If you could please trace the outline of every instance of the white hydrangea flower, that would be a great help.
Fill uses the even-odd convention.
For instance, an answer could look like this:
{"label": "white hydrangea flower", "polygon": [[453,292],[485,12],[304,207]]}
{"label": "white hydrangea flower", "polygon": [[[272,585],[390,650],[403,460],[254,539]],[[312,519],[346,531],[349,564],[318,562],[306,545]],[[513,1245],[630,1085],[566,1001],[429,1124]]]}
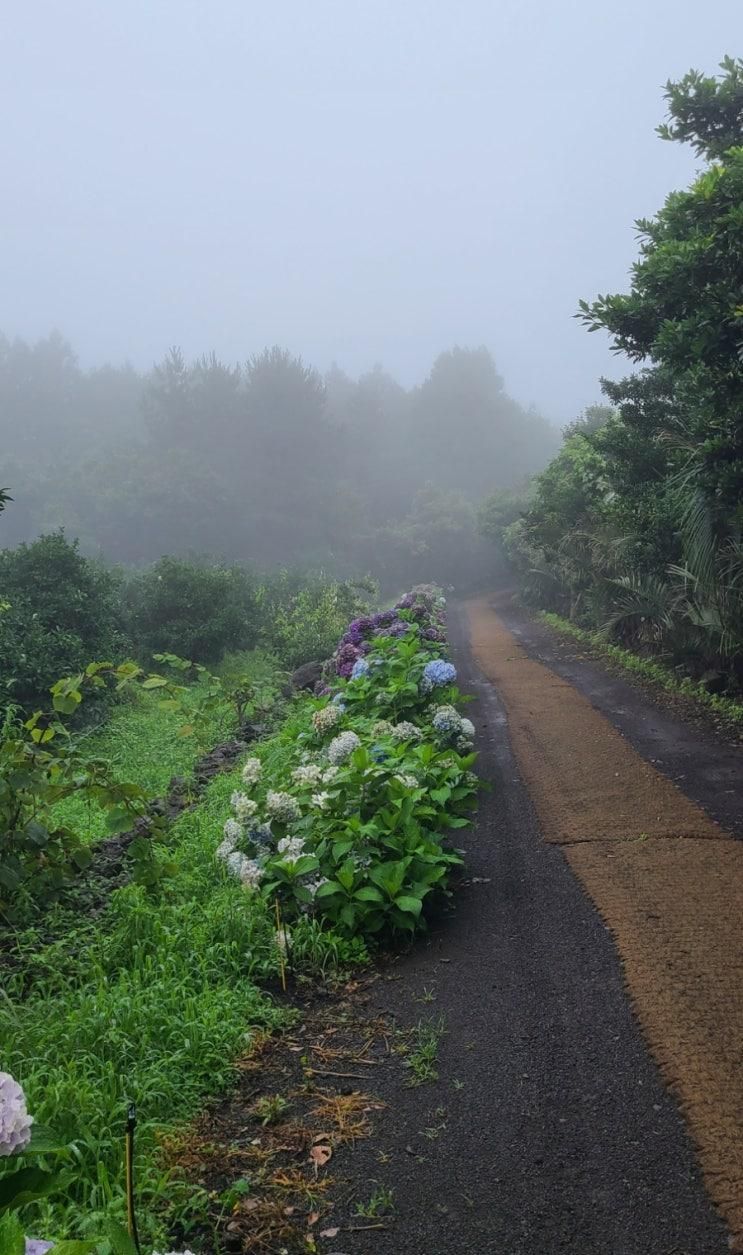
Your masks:
{"label": "white hydrangea flower", "polygon": [[361,744],[359,737],[352,731],[347,731],[340,734],[331,741],[328,750],[328,756],[331,762],[336,765],[346,760]]}
{"label": "white hydrangea flower", "polygon": [[217,859],[226,862],[231,854],[235,851],[235,841],[229,838],[225,838],[216,849],[215,855]]}
{"label": "white hydrangea flower", "polygon": [[243,792],[235,791],[231,797],[231,804],[240,823],[245,823],[257,813],[258,809],[258,804]]}
{"label": "white hydrangea flower", "polygon": [[251,889],[257,888],[264,875],[264,869],[257,861],[245,858],[240,870],[240,879],[244,887]]}
{"label": "white hydrangea flower", "polygon": [[278,852],[286,861],[295,862],[302,856],[305,846],[305,842],[303,838],[297,837],[286,837],[278,841],[277,848]]}
{"label": "white hydrangea flower", "polygon": [[243,866],[248,861],[247,857],[243,852],[235,851],[228,854],[225,860],[227,868],[231,874],[237,878],[241,878]]}
{"label": "white hydrangea flower", "polygon": [[318,876],[304,881],[304,888],[306,888],[313,898],[314,898],[319,888],[328,882],[328,877]]}
{"label": "white hydrangea flower", "polygon": [[339,773],[339,768],[334,765],[330,765],[322,772],[322,782],[326,784],[332,783],[335,780]]}
{"label": "white hydrangea flower", "polygon": [[322,778],[322,767],[317,764],[306,764],[308,765],[298,767],[292,771],[291,776],[293,782],[300,786],[312,787],[319,784]]}
{"label": "white hydrangea flower", "polygon": [[416,777],[409,773],[401,773],[395,775],[395,779],[408,789],[416,789],[419,787],[419,783]]}
{"label": "white hydrangea flower", "polygon": [[311,799],[313,806],[320,810],[325,810],[327,807],[331,799],[331,794],[325,791],[321,791],[312,795]]}
{"label": "white hydrangea flower", "polygon": [[318,734],[322,735],[336,726],[342,717],[343,712],[338,705],[330,704],[313,712],[312,719],[313,728]]}
{"label": "white hydrangea flower", "polygon": [[405,740],[419,741],[422,736],[420,729],[410,721],[402,721],[392,726],[390,734],[394,740],[399,741],[407,741]]}
{"label": "white hydrangea flower", "polygon": [[373,726],[372,731],[374,736],[377,737],[391,736],[393,732],[393,724],[387,720],[378,720]]}
{"label": "white hydrangea flower", "polygon": [[291,940],[291,932],[285,925],[280,928],[275,930],[275,939],[277,947],[283,956],[287,957]]}
{"label": "white hydrangea flower", "polygon": [[27,1147],[31,1139],[31,1128],[33,1121],[27,1110],[25,1095],[22,1088],[8,1072],[0,1072],[0,1156],[9,1156],[20,1152]]}
{"label": "white hydrangea flower", "polygon": [[462,735],[474,741],[475,733],[475,727],[471,720],[462,717],[461,724],[461,729]]}
{"label": "white hydrangea flower", "polygon": [[242,779],[245,784],[249,786],[255,785],[261,779],[262,768],[262,764],[260,759],[256,757],[249,757],[246,761],[242,769]]}
{"label": "white hydrangea flower", "polygon": [[242,835],[242,826],[235,818],[229,818],[224,825],[223,830],[225,841],[233,842],[233,846],[239,840]]}
{"label": "white hydrangea flower", "polygon": [[269,791],[266,800],[266,810],[271,819],[284,823],[288,823],[300,818],[301,810],[297,799],[287,792],[275,791]]}

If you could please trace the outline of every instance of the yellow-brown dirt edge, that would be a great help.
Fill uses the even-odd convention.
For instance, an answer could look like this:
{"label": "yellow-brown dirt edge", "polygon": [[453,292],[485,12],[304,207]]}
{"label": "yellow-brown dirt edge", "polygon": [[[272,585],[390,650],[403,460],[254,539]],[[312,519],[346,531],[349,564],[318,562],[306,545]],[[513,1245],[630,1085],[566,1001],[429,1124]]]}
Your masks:
{"label": "yellow-brown dirt edge", "polygon": [[707,1189],[731,1230],[734,1251],[743,1251],[743,941],[740,925],[743,903],[743,844],[733,840],[678,788],[643,760],[613,726],[575,688],[527,656],[484,599],[468,604],[473,653],[484,674],[496,685],[506,708],[514,753],[532,797],[546,840],[557,843],[615,939],[627,993],[647,1043],[683,1113],[693,1138]]}

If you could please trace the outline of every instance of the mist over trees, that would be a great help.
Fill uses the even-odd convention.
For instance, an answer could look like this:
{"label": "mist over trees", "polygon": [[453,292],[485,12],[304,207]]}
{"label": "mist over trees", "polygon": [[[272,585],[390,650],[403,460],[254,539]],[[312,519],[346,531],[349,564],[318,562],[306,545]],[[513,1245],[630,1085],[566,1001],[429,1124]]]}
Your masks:
{"label": "mist over trees", "polygon": [[63,527],[88,552],[113,563],[144,565],[166,554],[203,554],[260,566],[321,565],[339,574],[370,570],[390,586],[408,577],[450,579],[471,575],[482,555],[475,525],[475,507],[491,489],[514,487],[545,465],[560,440],[551,424],[509,398],[488,349],[454,348],[439,355],[422,385],[407,391],[379,366],[354,380],[334,366],[325,376],[281,347],[268,348],[239,364],[223,363],[213,352],[190,362],[175,347],[146,375],[127,365],[81,370],[72,348],[59,333],[32,344],[0,336],[0,481],[15,501],[3,518],[3,542],[7,547]]}

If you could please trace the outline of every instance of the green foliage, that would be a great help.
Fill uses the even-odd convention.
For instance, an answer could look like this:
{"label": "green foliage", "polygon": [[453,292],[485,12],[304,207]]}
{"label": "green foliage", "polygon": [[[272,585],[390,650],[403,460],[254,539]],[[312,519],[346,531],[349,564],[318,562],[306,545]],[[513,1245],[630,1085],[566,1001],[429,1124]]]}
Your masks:
{"label": "green foliage", "polygon": [[563,634],[574,638],[603,653],[624,669],[661,687],[667,692],[689,699],[717,715],[737,731],[743,726],[743,704],[723,695],[708,691],[704,686],[688,677],[679,677],[677,672],[657,661],[639,656],[635,652],[607,642],[605,632],[588,632],[552,612],[543,612],[542,617],[553,628]]}
{"label": "green foliage", "polygon": [[[90,851],[78,832],[55,815],[55,806],[72,796],[85,797],[105,811],[108,830],[113,832],[130,826],[134,818],[143,812],[147,800],[138,785],[116,779],[105,761],[87,756],[68,731],[64,721],[77,710],[84,692],[100,691],[111,668],[109,664],[90,664],[82,675],[59,681],[53,688],[53,710],[45,714],[38,712],[24,722],[12,713],[7,713],[0,743],[0,916],[9,916],[25,909],[29,899],[45,899],[59,892],[76,872],[83,870],[90,863]],[[120,684],[129,683],[137,670],[125,665],[113,674]]]}
{"label": "green foliage", "polygon": [[261,626],[261,639],[265,648],[273,650],[287,667],[293,668],[309,661],[323,661],[331,655],[340,636],[350,620],[368,611],[370,603],[377,593],[376,584],[370,578],[338,581],[325,572],[282,569],[262,581],[257,591],[257,602]]}
{"label": "green foliage", "polygon": [[0,551],[0,587],[6,607],[0,615],[0,707],[13,703],[28,711],[47,701],[50,686],[61,676],[83,669],[92,658],[111,658],[124,652],[125,644],[117,621],[117,581],[112,574],[81,555],[77,541],[70,541],[60,532],[40,537],[34,543]]}
{"label": "green foliage", "polygon": [[218,1092],[233,1075],[233,1059],[248,1048],[255,1030],[280,1024],[285,1016],[258,991],[255,982],[274,974],[277,962],[271,913],[233,884],[226,884],[213,856],[215,834],[235,778],[218,777],[198,809],[184,813],[173,829],[169,848],[177,870],[154,894],[135,884],[115,892],[99,919],[56,919],[60,941],[45,945],[36,929],[19,930],[9,939],[11,965],[0,1007],[0,1052],[4,1065],[24,1086],[32,1113],[53,1125],[63,1143],[74,1147],[75,1173],[63,1197],[28,1214],[35,1232],[86,1237],[100,1231],[103,1218],[124,1217],[123,1122],[128,1100],[138,1101],[138,1161],[140,1217],[144,1240],[162,1237],[158,1212],[165,1200],[175,1210],[186,1203],[186,1193],[162,1171],[159,1142],[163,1127],[192,1116],[209,1093]]}
{"label": "green foliage", "polygon": [[641,255],[633,268],[630,292],[581,303],[579,315],[590,330],[607,329],[615,349],[646,368],[622,382],[602,385],[615,411],[597,408],[567,429],[562,450],[537,480],[533,501],[523,518],[503,530],[503,542],[523,579],[525,597],[629,648],[659,654],[685,667],[692,676],[718,672],[732,693],[743,685],[743,357],[741,348],[743,264],[743,149],[740,145],[743,62],[725,59],[720,78],[704,78],[695,71],[667,88],[670,122],[660,130],[664,138],[688,142],[711,163],[686,191],[673,193],[655,218],[638,223]]}
{"label": "green foliage", "polygon": [[[369,672],[340,686],[343,707],[328,708],[335,721],[323,732],[326,703],[304,699],[295,718],[261,748],[261,783],[250,799],[259,813],[270,813],[270,794],[287,795],[291,815],[285,820],[271,818],[271,829],[278,848],[266,850],[259,820],[253,818],[239,842],[238,858],[249,857],[265,900],[279,899],[287,921],[310,912],[341,938],[370,940],[394,933],[410,934],[426,926],[425,909],[431,899],[444,894],[452,869],[461,863],[461,856],[445,844],[446,835],[468,823],[467,815],[475,790],[469,739],[460,751],[429,724],[436,707],[462,701],[454,686],[436,688],[434,697],[422,683],[424,668],[442,646],[423,637],[410,609],[410,628],[404,636],[375,638],[368,656]],[[323,748],[329,732],[355,737],[346,755],[335,763]],[[299,845],[294,853],[282,851],[281,842],[286,836]],[[303,950],[308,951],[307,926],[303,925]]]}
{"label": "green foliage", "polygon": [[227,650],[250,649],[257,641],[257,604],[255,582],[246,570],[237,566],[225,567],[164,556],[151,567],[129,579],[124,590],[125,621],[139,656],[145,659],[157,652],[169,652],[203,664],[218,662]]}

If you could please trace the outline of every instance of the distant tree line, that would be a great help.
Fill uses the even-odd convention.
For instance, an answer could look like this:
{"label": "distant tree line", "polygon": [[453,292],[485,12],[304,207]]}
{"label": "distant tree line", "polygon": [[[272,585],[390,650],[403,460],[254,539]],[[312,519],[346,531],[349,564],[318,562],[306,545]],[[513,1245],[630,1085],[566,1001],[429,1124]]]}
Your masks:
{"label": "distant tree line", "polygon": [[370,570],[390,589],[413,580],[472,581],[484,557],[475,523],[475,506],[491,489],[520,483],[544,465],[560,441],[553,426],[509,397],[488,350],[455,348],[439,355],[423,385],[407,391],[379,367],[355,381],[335,367],[325,377],[283,348],[270,348],[240,364],[225,364],[213,353],[188,363],[176,347],[144,375],[129,366],[82,370],[67,342],[57,332],[34,344],[0,337],[0,481],[13,496],[14,506],[3,515],[0,543],[9,546],[61,528],[79,539],[82,551],[115,563],[141,565],[168,555],[199,554],[261,567],[302,564],[325,568],[339,574]]}

